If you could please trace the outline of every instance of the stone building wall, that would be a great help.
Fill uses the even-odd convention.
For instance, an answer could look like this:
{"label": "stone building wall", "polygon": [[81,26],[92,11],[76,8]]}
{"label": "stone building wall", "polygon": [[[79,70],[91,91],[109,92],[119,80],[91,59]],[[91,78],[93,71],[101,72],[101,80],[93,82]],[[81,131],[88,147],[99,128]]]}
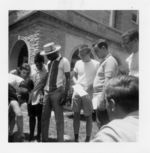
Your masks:
{"label": "stone building wall", "polygon": [[[27,46],[28,52],[29,57],[28,58],[29,63],[33,64],[33,59],[35,54],[43,49],[43,45],[50,42],[54,42],[59,44],[62,46],[61,53],[71,61],[72,55],[81,44],[86,44],[90,45],[98,39],[102,38],[106,38],[109,43],[109,48],[112,53],[120,60],[122,65],[126,66],[125,63],[125,59],[127,55],[123,50],[120,44],[121,32],[117,31],[117,30],[94,21],[90,19],[88,21],[87,17],[80,16],[80,14],[73,11],[45,11],[43,12],[38,12],[33,15],[33,12],[24,13],[27,15],[32,14],[25,19],[17,22],[17,19],[14,20],[15,24],[10,24],[9,37],[9,56],[11,61],[11,55],[14,51],[13,49],[16,43],[20,40],[24,41]],[[120,22],[124,22],[118,18],[118,27]],[[22,17],[24,12],[20,13],[20,19]],[[19,18],[19,12],[16,17]],[[122,28],[124,27],[119,27]]]}

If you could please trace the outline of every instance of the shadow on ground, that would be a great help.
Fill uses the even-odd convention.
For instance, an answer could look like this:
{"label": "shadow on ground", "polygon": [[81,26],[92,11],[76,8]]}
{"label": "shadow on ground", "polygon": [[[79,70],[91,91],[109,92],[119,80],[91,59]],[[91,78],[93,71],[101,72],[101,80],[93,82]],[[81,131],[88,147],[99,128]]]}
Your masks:
{"label": "shadow on ground", "polygon": [[[29,139],[29,133],[24,133],[24,139],[23,140],[18,138],[18,132],[14,132],[14,134],[10,137],[9,135],[8,142],[12,143],[19,142],[30,142]],[[47,143],[52,142],[50,143],[55,142],[53,143],[58,142],[57,140],[57,138],[53,138],[49,137],[48,140],[48,142],[46,142]],[[64,142],[75,142],[69,138],[65,138],[64,136],[65,141],[64,139]],[[31,142],[37,142],[37,138],[35,135],[33,139]],[[44,143],[46,143],[44,142],[42,142]]]}

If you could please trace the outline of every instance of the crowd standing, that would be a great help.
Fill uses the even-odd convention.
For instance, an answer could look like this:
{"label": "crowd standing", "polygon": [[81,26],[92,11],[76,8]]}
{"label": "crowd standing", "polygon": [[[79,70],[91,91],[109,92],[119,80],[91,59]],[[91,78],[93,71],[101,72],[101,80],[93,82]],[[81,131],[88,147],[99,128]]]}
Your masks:
{"label": "crowd standing", "polygon": [[[122,35],[122,44],[126,51],[130,54],[126,61],[128,65],[128,75],[126,71],[124,76],[119,74],[119,65],[117,61],[110,52],[108,42],[101,38],[90,47],[88,45],[84,44],[79,47],[79,54],[80,60],[77,61],[73,69],[72,75],[70,75],[70,65],[69,60],[61,55],[61,46],[53,42],[45,44],[43,47],[43,51],[37,53],[34,58],[34,64],[32,65],[25,63],[15,70],[12,70],[9,74],[9,119],[9,142],[13,141],[13,135],[14,125],[17,124],[18,136],[18,141],[20,142],[24,140],[23,127],[23,117],[21,109],[22,103],[26,102],[27,104],[29,119],[29,141],[32,141],[34,137],[34,133],[37,117],[37,142],[49,142],[49,131],[51,112],[53,109],[56,121],[57,141],[60,142],[64,142],[64,117],[63,106],[66,104],[70,91],[73,91],[71,103],[71,108],[73,112],[73,120],[74,142],[79,142],[80,116],[82,109],[84,114],[86,122],[86,135],[85,142],[106,142],[137,141],[138,129],[139,92],[138,77],[139,76],[138,61],[139,37],[138,30],[129,30]],[[99,129],[95,137],[91,141],[92,125],[92,115],[94,115]],[[93,53],[97,60],[90,58]],[[46,57],[48,61],[46,66],[44,60]],[[72,79],[73,84],[69,84]]]}

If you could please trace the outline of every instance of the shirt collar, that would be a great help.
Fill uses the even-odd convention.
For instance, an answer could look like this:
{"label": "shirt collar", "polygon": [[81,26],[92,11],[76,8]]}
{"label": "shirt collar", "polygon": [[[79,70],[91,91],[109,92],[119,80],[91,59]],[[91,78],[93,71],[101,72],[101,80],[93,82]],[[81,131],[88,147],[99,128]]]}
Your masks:
{"label": "shirt collar", "polygon": [[106,55],[107,56],[103,58],[100,63],[103,63],[107,58],[111,56],[111,53],[109,53]]}
{"label": "shirt collar", "polygon": [[56,59],[58,62],[60,60],[61,56],[61,54],[59,54],[59,55]]}

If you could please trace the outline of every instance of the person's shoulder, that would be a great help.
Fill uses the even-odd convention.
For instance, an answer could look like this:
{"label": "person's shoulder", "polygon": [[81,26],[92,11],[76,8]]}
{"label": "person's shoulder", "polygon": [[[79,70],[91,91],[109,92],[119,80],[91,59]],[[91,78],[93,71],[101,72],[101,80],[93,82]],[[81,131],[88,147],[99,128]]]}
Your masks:
{"label": "person's shoulder", "polygon": [[77,59],[76,64],[82,64],[84,62],[82,60],[78,60]]}
{"label": "person's shoulder", "polygon": [[126,58],[126,62],[130,62],[133,56],[133,53],[132,53]]}
{"label": "person's shoulder", "polygon": [[106,60],[106,62],[118,65],[118,63],[114,56],[110,54],[110,55]]}
{"label": "person's shoulder", "polygon": [[64,57],[61,57],[61,60],[65,62],[69,62],[68,58]]}
{"label": "person's shoulder", "polygon": [[90,61],[96,65],[100,64],[99,63],[97,60],[93,59],[90,59],[92,60]]}
{"label": "person's shoulder", "polygon": [[43,64],[43,69],[41,69],[45,72],[47,72],[47,65],[45,64]]}
{"label": "person's shoulder", "polygon": [[112,121],[111,122],[101,127],[101,128],[98,133],[97,133],[95,137],[92,141],[95,142],[114,142],[118,141],[118,137],[117,133],[119,132],[116,132],[116,128],[113,126],[111,125],[114,123],[111,123]]}

